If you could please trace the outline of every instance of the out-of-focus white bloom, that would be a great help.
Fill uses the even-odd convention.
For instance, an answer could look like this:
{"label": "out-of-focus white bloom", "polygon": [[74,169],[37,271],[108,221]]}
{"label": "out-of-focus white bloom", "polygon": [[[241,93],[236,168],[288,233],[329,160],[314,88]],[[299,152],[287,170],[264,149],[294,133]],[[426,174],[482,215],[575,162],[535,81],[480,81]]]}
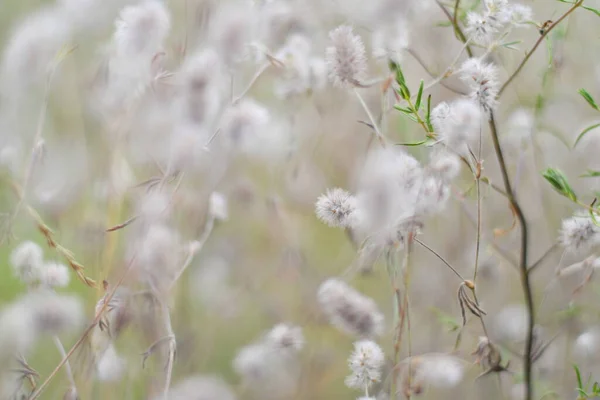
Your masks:
{"label": "out-of-focus white bloom", "polygon": [[[215,376],[207,375],[205,376],[199,375],[186,378],[175,384],[169,391],[169,399],[174,400],[236,400],[237,398],[234,392],[222,378]],[[155,398],[155,400],[160,400],[164,397],[162,395]]]}
{"label": "out-of-focus white bloom", "polygon": [[168,220],[171,215],[172,208],[170,202],[172,202],[167,193],[159,191],[151,191],[150,193],[145,193],[138,202],[137,207],[137,213],[144,221],[151,222],[164,222]]}
{"label": "out-of-focus white bloom", "polygon": [[575,356],[583,359],[587,359],[593,357],[597,354],[600,347],[600,331],[596,328],[592,328],[580,334],[576,339],[573,345]]}
{"label": "out-of-focus white bloom", "polygon": [[69,283],[70,279],[69,270],[64,264],[53,262],[48,262],[40,268],[40,282],[44,285],[53,288],[61,288],[66,287]]}
{"label": "out-of-focus white bloom", "polygon": [[527,332],[527,310],[521,305],[511,305],[502,309],[496,316],[494,320],[493,327],[497,340],[508,342],[520,342],[525,339]]}
{"label": "out-of-focus white bloom", "polygon": [[384,353],[377,343],[370,340],[362,340],[354,343],[354,350],[348,360],[349,366],[352,372],[345,380],[345,384],[350,388],[363,390],[369,387],[374,383],[380,381],[381,375],[381,369],[384,363],[385,359]]}
{"label": "out-of-focus white bloom", "polygon": [[42,82],[49,70],[50,65],[56,59],[62,47],[68,45],[71,35],[71,27],[62,11],[56,7],[46,7],[26,18],[13,32],[3,54],[1,68],[2,81],[10,92],[11,98],[20,96],[30,84]]}
{"label": "out-of-focus white bloom", "polygon": [[510,10],[511,22],[516,25],[525,25],[533,19],[533,12],[530,6],[519,4],[514,4],[510,6]]}
{"label": "out-of-focus white bloom", "polygon": [[0,314],[0,325],[2,328],[0,331],[0,360],[3,356],[12,355],[16,352],[24,353],[32,346],[37,338],[38,333],[35,327],[35,317],[34,310],[30,308],[26,301],[21,299],[3,308]]}
{"label": "out-of-focus white bloom", "polygon": [[18,174],[20,166],[20,157],[19,153],[15,147],[7,145],[3,147],[0,151],[0,169],[6,168],[14,177]]}
{"label": "out-of-focus white bloom", "polygon": [[276,348],[285,350],[300,351],[303,347],[305,342],[301,327],[284,324],[277,324],[266,336],[266,340]]}
{"label": "out-of-focus white bloom", "polygon": [[348,192],[339,188],[328,189],[326,194],[320,196],[316,202],[315,211],[318,218],[324,223],[332,227],[338,227],[347,228],[352,227],[355,221],[355,216],[357,209],[356,199]]}
{"label": "out-of-focus white bloom", "polygon": [[229,282],[231,271],[229,264],[223,258],[217,257],[213,257],[207,259],[202,262],[202,266],[193,273],[190,283],[190,289],[193,295],[199,299],[204,305],[217,313],[224,318],[236,315],[239,305],[237,300],[235,291],[231,286]]}
{"label": "out-of-focus white bloom", "polygon": [[332,278],[322,283],[318,292],[318,301],[324,313],[329,319],[331,323],[343,332],[357,337],[368,338],[378,336],[382,333],[384,318],[373,300],[363,295],[351,287],[341,280]]}
{"label": "out-of-focus white bloom", "polygon": [[137,5],[124,7],[115,23],[114,41],[116,49],[118,55],[124,57],[135,57],[140,55],[153,56],[159,51],[170,30],[170,15],[164,4],[160,1],[156,0],[146,0]]}
{"label": "out-of-focus white bloom", "polygon": [[566,250],[573,252],[586,251],[600,242],[600,228],[596,226],[590,217],[582,213],[583,214],[577,214],[572,217],[563,220],[559,236],[559,241]]}
{"label": "out-of-focus white bloom", "polygon": [[178,108],[186,120],[195,125],[202,125],[211,126],[217,114],[223,98],[223,90],[224,74],[221,73],[223,66],[218,54],[213,49],[207,49],[196,53],[185,61],[178,76],[180,80],[181,90],[181,103]]}
{"label": "out-of-focus white bloom", "polygon": [[430,153],[430,160],[428,165],[428,169],[442,178],[445,182],[450,182],[456,178],[460,172],[461,163],[459,157],[449,151],[443,150]]}
{"label": "out-of-focus white bloom", "polygon": [[209,39],[225,64],[231,67],[248,57],[249,53],[249,44],[253,41],[254,35],[253,28],[253,24],[257,16],[253,8],[242,4],[223,3],[211,17],[209,32]]}
{"label": "out-of-focus white bloom", "polygon": [[432,356],[424,357],[419,372],[423,380],[428,384],[434,387],[441,388],[450,388],[456,386],[464,378],[464,365],[460,360],[454,357],[445,355]]}
{"label": "out-of-focus white bloom", "polygon": [[469,99],[458,99],[449,105],[445,103],[438,105],[432,112],[432,122],[439,139],[446,145],[459,154],[463,155],[467,155],[469,146],[474,145],[481,126],[481,112],[479,107],[476,103]]}
{"label": "out-of-focus white bloom", "polygon": [[27,241],[20,244],[11,254],[10,261],[15,275],[22,281],[27,284],[31,284],[37,282],[40,277],[40,269],[42,268],[43,260],[43,252],[40,246],[35,243],[30,241]]}
{"label": "out-of-focus white bloom", "polygon": [[497,68],[492,64],[486,64],[481,59],[471,58],[464,62],[461,68],[461,79],[467,83],[471,91],[470,97],[474,100],[487,112],[493,110],[497,103],[496,99],[499,89],[499,85]]}
{"label": "out-of-focus white bloom", "polygon": [[250,99],[243,99],[238,103],[228,108],[222,117],[221,122],[221,128],[223,136],[230,146],[238,146],[242,148],[249,142],[255,141],[261,130],[266,130],[270,121],[269,111],[263,106]]}
{"label": "out-of-focus white bloom", "polygon": [[100,359],[96,363],[96,379],[102,382],[115,382],[119,381],[123,378],[126,365],[125,359],[118,354],[112,342],[103,353]]}
{"label": "out-of-focus white bloom", "polygon": [[71,332],[79,329],[84,321],[84,312],[81,300],[74,296],[60,295],[50,292],[33,292],[26,299],[28,306],[34,311],[35,324],[35,328],[38,332],[52,335],[56,335],[65,332]]}
{"label": "out-of-focus white bloom", "polygon": [[397,63],[402,62],[402,51],[408,47],[409,43],[409,34],[406,23],[405,21],[396,21],[392,24],[380,27],[376,30],[374,32],[372,36],[372,53],[375,58],[381,58],[387,60],[391,59]]}
{"label": "out-of-focus white bloom", "polygon": [[420,215],[434,214],[442,210],[443,210],[450,195],[450,189],[446,181],[436,174],[428,174],[423,176],[423,180],[421,183],[419,195],[416,199],[416,205],[415,212]]}
{"label": "out-of-focus white bloom", "polygon": [[208,212],[211,217],[218,221],[224,221],[228,219],[228,201],[227,197],[223,194],[218,192],[212,192],[209,199],[209,203]]}
{"label": "out-of-focus white bloom", "polygon": [[367,63],[365,47],[361,38],[353,33],[352,27],[343,25],[329,32],[329,35],[332,45],[326,49],[326,61],[329,73],[329,77],[333,84],[342,88],[350,88],[360,86],[365,77],[367,69]]}

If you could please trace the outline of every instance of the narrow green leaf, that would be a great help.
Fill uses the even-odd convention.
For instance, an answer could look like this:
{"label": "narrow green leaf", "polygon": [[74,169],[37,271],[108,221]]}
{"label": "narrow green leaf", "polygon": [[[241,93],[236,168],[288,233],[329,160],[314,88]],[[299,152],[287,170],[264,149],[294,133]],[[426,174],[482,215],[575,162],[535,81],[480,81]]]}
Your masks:
{"label": "narrow green leaf", "polygon": [[429,131],[430,132],[434,132],[434,129],[431,123],[431,100],[432,96],[430,95],[429,94],[427,101],[427,107],[425,119],[426,124]]}
{"label": "narrow green leaf", "polygon": [[578,93],[587,101],[590,106],[596,110],[600,110],[599,106],[597,104],[594,99],[589,92],[582,88],[583,89],[579,89]]}
{"label": "narrow green leaf", "polygon": [[397,110],[402,112],[406,114],[413,114],[413,110],[408,108],[402,107],[398,105],[394,105],[394,108]]}
{"label": "narrow green leaf", "polygon": [[423,92],[424,88],[424,81],[422,80],[421,79],[419,89],[416,100],[415,105],[415,109],[418,111],[420,108],[422,97]]}
{"label": "narrow green leaf", "polygon": [[588,171],[584,174],[579,176],[582,178],[599,177],[600,177],[600,171],[592,170],[588,169]]}
{"label": "narrow green leaf", "polygon": [[582,138],[589,132],[594,129],[598,127],[600,127],[600,123],[598,123],[588,127],[581,132],[578,136],[576,140],[573,145],[573,148],[576,148],[575,147]]}
{"label": "narrow green leaf", "polygon": [[583,387],[583,385],[581,375],[579,368],[575,363],[573,366],[573,367],[575,371],[577,380],[578,388],[578,389],[582,389]]}
{"label": "narrow green leaf", "polygon": [[406,143],[397,143],[394,145],[401,146],[419,146],[425,144],[429,142],[429,138],[418,142]]}
{"label": "narrow green leaf", "polygon": [[594,13],[598,16],[600,16],[600,10],[596,9],[586,6],[582,6],[582,8],[583,8],[590,11]]}
{"label": "narrow green leaf", "polygon": [[567,178],[565,176],[560,170],[548,168],[543,172],[543,177],[552,185],[557,192],[573,201],[577,201],[577,197],[575,193],[568,182]]}

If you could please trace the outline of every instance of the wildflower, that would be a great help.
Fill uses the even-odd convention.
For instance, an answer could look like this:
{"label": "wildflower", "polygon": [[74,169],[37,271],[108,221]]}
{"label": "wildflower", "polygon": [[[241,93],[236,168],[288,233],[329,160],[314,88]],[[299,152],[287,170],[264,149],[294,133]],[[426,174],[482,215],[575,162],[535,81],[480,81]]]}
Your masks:
{"label": "wildflower", "polygon": [[317,217],[324,223],[332,227],[337,227],[348,228],[353,225],[357,206],[355,197],[343,189],[337,188],[327,190],[326,194],[320,196],[317,201],[315,207]]}
{"label": "wildflower", "polygon": [[114,40],[116,49],[118,55],[126,57],[133,57],[139,55],[148,55],[153,56],[160,48],[170,29],[170,17],[168,11],[161,1],[149,0],[138,5],[125,7],[121,12],[115,24]]}
{"label": "wildflower", "polygon": [[488,19],[483,15],[472,11],[467,14],[466,31],[472,41],[478,44],[485,45],[489,45],[493,41],[494,35],[497,31],[490,23]]}
{"label": "wildflower", "polygon": [[96,363],[96,379],[102,382],[117,382],[121,380],[126,367],[125,359],[118,354],[113,344],[111,342]]}
{"label": "wildflower", "polygon": [[68,284],[70,279],[69,270],[65,265],[58,263],[53,262],[49,262],[44,265],[40,270],[40,282],[44,285],[53,288],[59,288],[66,287]]}
{"label": "wildflower", "polygon": [[561,230],[560,229],[559,241],[566,250],[573,252],[586,251],[600,242],[600,229],[595,224],[590,217],[582,214],[577,214],[572,217],[563,220]]}
{"label": "wildflower", "polygon": [[432,121],[439,139],[441,141],[452,150],[463,156],[469,154],[468,150],[475,141],[478,133],[481,127],[481,112],[479,106],[473,101],[469,99],[459,99],[448,105],[444,103],[437,106],[432,113]]}
{"label": "wildflower", "polygon": [[15,275],[23,282],[27,284],[32,284],[38,281],[43,261],[43,252],[40,246],[35,243],[30,241],[27,241],[20,244],[11,254],[10,261]]}
{"label": "wildflower", "polygon": [[513,4],[510,8],[510,12],[511,22],[516,25],[525,25],[533,19],[533,12],[530,6],[519,4]]}
{"label": "wildflower", "polygon": [[495,317],[493,327],[495,331],[495,336],[499,341],[520,342],[524,340],[527,334],[527,310],[521,305],[510,305],[503,308]]}
{"label": "wildflower", "polygon": [[484,111],[488,112],[494,109],[496,105],[496,99],[499,89],[499,83],[497,77],[497,69],[494,65],[484,63],[481,59],[472,58],[464,62],[461,68],[461,77],[467,84],[471,91],[470,97],[480,105]]}
{"label": "wildflower", "polygon": [[218,221],[223,221],[228,219],[227,197],[221,193],[217,192],[212,192],[209,199],[209,215],[213,218]]}
{"label": "wildflower", "polygon": [[431,152],[430,156],[430,160],[428,165],[428,169],[439,176],[443,180],[446,182],[450,182],[458,176],[461,167],[460,160],[457,156],[448,151],[437,151],[435,152]]}
{"label": "wildflower", "polygon": [[598,328],[592,328],[585,331],[578,336],[573,344],[574,350],[575,355],[580,358],[587,358],[592,357],[597,353],[600,343],[599,331]]}
{"label": "wildflower", "polygon": [[252,100],[244,99],[226,110],[221,120],[221,130],[229,145],[243,147],[249,143],[255,141],[261,130],[267,129],[267,125],[270,121],[270,115],[266,108]]}
{"label": "wildflower", "polygon": [[378,336],[383,332],[383,316],[378,309],[376,303],[370,298],[363,295],[349,286],[344,282],[340,280],[332,278],[322,283],[318,292],[318,301],[325,314],[329,319],[331,323],[343,332],[359,337],[366,338]]}
{"label": "wildflower", "polygon": [[267,342],[279,349],[298,351],[300,351],[304,345],[304,339],[301,328],[296,326],[292,326],[285,324],[278,324],[267,334],[266,338]]}
{"label": "wildflower", "polygon": [[352,27],[346,25],[342,25],[330,32],[329,36],[333,46],[326,48],[326,61],[329,73],[329,77],[334,85],[343,88],[349,88],[361,86],[365,74],[367,69],[367,63],[365,47],[361,38],[353,33]]}
{"label": "wildflower", "polygon": [[370,340],[362,340],[354,343],[354,350],[348,360],[348,364],[352,372],[345,380],[345,384],[350,388],[359,389],[368,389],[374,383],[380,381],[381,375],[381,369],[385,360],[384,354],[381,348],[374,342]]}
{"label": "wildflower", "polygon": [[[207,400],[215,399],[224,400],[236,400],[237,398],[234,391],[229,386],[221,377],[210,375],[196,375],[184,379],[177,383],[170,389],[168,398],[172,400],[186,400],[190,399]],[[163,399],[162,395],[155,398],[156,400]]]}

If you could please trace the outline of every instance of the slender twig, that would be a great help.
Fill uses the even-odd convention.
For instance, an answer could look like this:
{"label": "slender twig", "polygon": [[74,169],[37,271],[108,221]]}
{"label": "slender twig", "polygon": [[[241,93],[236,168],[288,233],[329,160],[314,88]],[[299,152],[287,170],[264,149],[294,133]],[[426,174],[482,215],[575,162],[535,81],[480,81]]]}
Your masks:
{"label": "slender twig", "polygon": [[542,32],[542,33],[530,51],[526,55],[515,71],[511,75],[507,80],[502,86],[499,91],[497,97],[500,97],[509,84],[513,81],[523,68],[535,51],[540,45],[548,34],[559,24],[582,4],[584,0],[578,0],[570,9],[557,20]]}
{"label": "slender twig", "polygon": [[168,400],[169,394],[169,390],[172,378],[172,374],[174,362],[176,351],[176,342],[175,335],[172,328],[170,313],[168,305],[161,301],[162,308],[165,325],[169,339],[168,356],[166,368],[164,388],[163,397],[164,395],[164,400]]}
{"label": "slender twig", "polygon": [[[426,64],[422,58],[413,49],[409,48],[405,50],[419,63],[419,64],[432,78],[436,78],[438,75],[433,72]],[[455,93],[463,95],[467,95],[467,92],[461,89],[454,88],[449,85],[442,79],[439,82],[442,86]]]}
{"label": "slender twig", "polygon": [[362,97],[357,89],[355,87],[354,91],[362,107],[366,113],[370,121],[380,143],[382,147],[386,147],[385,139],[379,128],[377,123],[366,103]]}
{"label": "slender twig", "polygon": [[113,232],[122,229],[126,227],[135,221],[138,217],[139,216],[135,216],[128,219],[128,220],[122,223],[109,228],[104,231],[106,232]]}
{"label": "slender twig", "polygon": [[47,386],[74,353],[83,343],[91,332],[97,325],[107,309],[109,304],[117,290],[121,285],[128,274],[135,260],[135,255],[129,262],[125,270],[117,282],[103,300],[103,304],[92,322],[86,329],[81,336],[57,366],[46,379],[28,399],[29,400],[36,400]]}
{"label": "slender twig", "polygon": [[559,247],[557,243],[553,243],[540,258],[531,265],[528,269],[529,273],[530,273],[540,265],[541,265],[543,261]]}
{"label": "slender twig", "polygon": [[416,238],[414,238],[415,241],[428,250],[440,260],[449,268],[453,271],[456,276],[462,281],[466,281],[465,280],[459,272],[453,267],[438,253],[420,240]]}
{"label": "slender twig", "polygon": [[458,13],[460,2],[460,0],[456,0],[454,7],[453,14],[453,18],[452,22],[455,27],[458,26]]}
{"label": "slender twig", "polygon": [[[438,0],[435,1],[448,19],[452,24],[456,35],[458,36],[459,40],[466,44],[467,44],[468,40],[467,38],[458,24],[458,21],[455,22],[455,20],[453,17],[443,4]],[[467,45],[466,50],[469,57],[473,57],[473,52],[469,45]]]}
{"label": "slender twig", "polygon": [[493,111],[489,115],[489,124],[494,148],[498,161],[508,199],[513,210],[519,222],[521,230],[521,244],[519,264],[519,269],[521,282],[525,298],[526,307],[528,312],[527,333],[525,348],[524,371],[524,382],[526,389],[526,393],[525,400],[532,400],[533,396],[532,365],[533,333],[535,319],[535,313],[533,301],[533,296],[528,271],[528,232],[527,223],[521,208],[517,200],[514,195],[503,154],[500,144]]}
{"label": "slender twig", "polygon": [[271,65],[274,65],[271,63],[267,62],[262,65],[257,71],[251,79],[247,86],[246,87],[237,97],[232,100],[232,104],[236,104],[237,103],[247,94],[262,75]]}

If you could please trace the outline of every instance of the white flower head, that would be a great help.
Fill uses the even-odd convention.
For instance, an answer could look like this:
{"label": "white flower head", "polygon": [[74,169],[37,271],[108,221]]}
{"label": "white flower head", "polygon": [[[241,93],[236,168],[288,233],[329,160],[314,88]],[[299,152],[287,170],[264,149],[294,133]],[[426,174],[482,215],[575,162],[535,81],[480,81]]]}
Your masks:
{"label": "white flower head", "polygon": [[332,278],[322,283],[318,292],[318,301],[323,311],[333,325],[345,333],[363,338],[369,338],[380,335],[383,330],[383,324],[384,318],[374,301],[370,298],[363,295],[351,287],[341,280]]}
{"label": "white flower head", "polygon": [[266,341],[277,349],[286,350],[291,350],[295,352],[300,351],[303,347],[305,342],[301,327],[284,324],[277,324],[266,336]]}
{"label": "white flower head", "polygon": [[214,218],[218,221],[224,221],[228,219],[228,201],[227,197],[223,194],[218,192],[212,192],[209,199],[209,215]]}
{"label": "white flower head", "polygon": [[160,49],[170,30],[170,16],[168,10],[161,1],[153,0],[149,0],[133,6],[128,6],[123,9],[115,23],[116,29],[114,35],[114,40],[117,53],[121,56],[128,57],[140,55],[148,55],[152,56]]}
{"label": "white flower head", "polygon": [[510,6],[510,10],[511,22],[516,25],[526,25],[527,23],[532,21],[533,17],[533,12],[530,6],[528,6],[521,4],[514,4]]}
{"label": "white flower head", "polygon": [[466,32],[475,43],[486,46],[493,42],[494,36],[497,32],[496,28],[492,25],[486,16],[472,11],[467,14]]}
{"label": "white flower head", "polygon": [[12,251],[10,258],[11,265],[14,273],[21,281],[27,284],[31,284],[37,282],[40,276],[40,269],[42,268],[43,260],[43,252],[40,246],[30,240],[22,243]]}
{"label": "white flower head", "polygon": [[563,220],[559,236],[559,241],[566,250],[573,252],[586,251],[600,242],[600,229],[589,216],[582,214],[577,214],[572,217]]}
{"label": "white flower head", "polygon": [[353,225],[356,214],[357,205],[355,197],[343,189],[337,188],[333,189],[328,189],[326,194],[320,196],[316,202],[315,211],[318,218],[324,223],[332,227],[338,227],[347,228]]}
{"label": "white flower head", "polygon": [[383,351],[374,341],[368,340],[362,340],[354,343],[354,350],[348,360],[348,363],[352,373],[345,379],[345,384],[350,388],[362,390],[369,387],[374,383],[380,381],[381,377],[381,369],[384,363],[385,359]]}
{"label": "white flower head", "polygon": [[96,363],[96,379],[102,382],[117,382],[121,380],[125,371],[126,365],[125,359],[118,354],[113,344],[109,344],[108,348],[104,352],[101,357]]}
{"label": "white flower head", "polygon": [[221,121],[221,130],[226,140],[231,147],[236,146],[243,148],[247,147],[249,143],[254,142],[259,135],[260,131],[267,129],[270,119],[269,111],[263,106],[250,99],[245,99],[227,109],[224,114]]}
{"label": "white flower head", "polygon": [[455,101],[448,106],[444,103],[437,106],[434,110],[442,110],[435,113],[432,112],[432,122],[440,140],[451,149],[461,155],[468,154],[468,149],[475,141],[481,125],[481,108],[471,99],[462,98]]}
{"label": "white flower head", "polygon": [[361,38],[353,33],[352,27],[346,25],[342,25],[330,32],[329,36],[333,46],[326,48],[326,61],[330,79],[334,85],[343,88],[350,88],[359,86],[364,79],[367,68],[367,61],[365,47]]}
{"label": "white flower head", "polygon": [[446,182],[450,182],[456,178],[460,172],[461,163],[459,157],[451,152],[446,150],[437,151],[431,152],[428,166],[429,170],[441,177]]}
{"label": "white flower head", "polygon": [[69,270],[64,264],[53,262],[47,262],[40,270],[40,282],[44,285],[53,288],[62,288],[67,286],[70,280]]}
{"label": "white flower head", "polygon": [[470,97],[475,100],[487,113],[495,108],[497,102],[496,98],[499,91],[499,85],[497,68],[492,64],[486,64],[481,59],[471,58],[463,63],[461,70],[461,77],[467,84],[471,91]]}

